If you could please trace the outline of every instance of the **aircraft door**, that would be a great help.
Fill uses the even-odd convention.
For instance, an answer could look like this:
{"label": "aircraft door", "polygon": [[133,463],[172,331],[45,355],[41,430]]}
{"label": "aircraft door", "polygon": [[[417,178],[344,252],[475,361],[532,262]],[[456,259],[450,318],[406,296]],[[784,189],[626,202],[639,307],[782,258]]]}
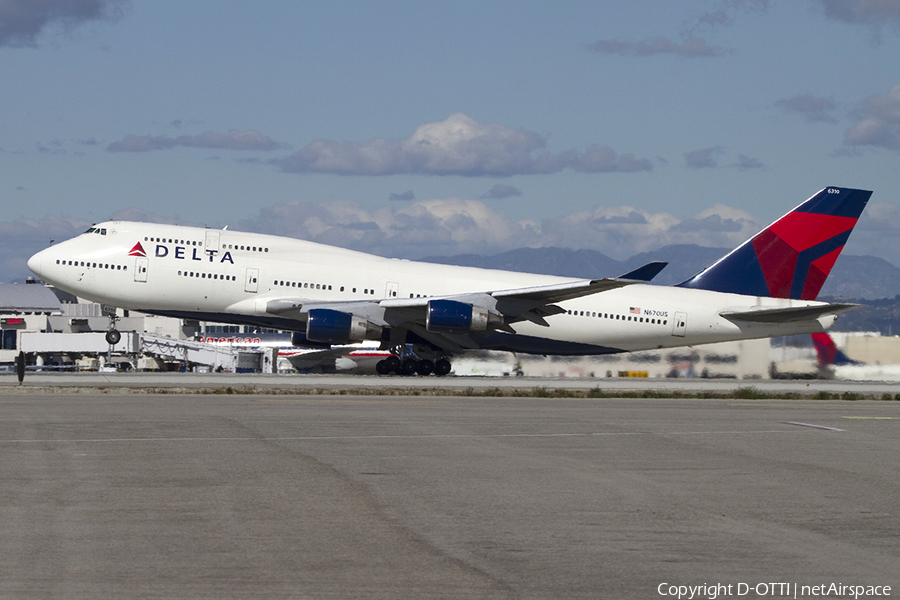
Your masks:
{"label": "aircraft door", "polygon": [[147,282],[149,259],[145,257],[137,257],[135,261],[134,276],[134,282]]}
{"label": "aircraft door", "polygon": [[397,298],[399,291],[399,282],[387,282],[386,285],[384,298]]}
{"label": "aircraft door", "polygon": [[683,312],[675,312],[674,314],[672,335],[678,337],[684,337],[686,332],[686,326],[687,314]]}
{"label": "aircraft door", "polygon": [[215,230],[207,230],[206,232],[204,249],[208,252],[219,252],[219,231]]}
{"label": "aircraft door", "polygon": [[257,293],[258,289],[259,268],[247,268],[245,271],[245,292],[252,293]]}

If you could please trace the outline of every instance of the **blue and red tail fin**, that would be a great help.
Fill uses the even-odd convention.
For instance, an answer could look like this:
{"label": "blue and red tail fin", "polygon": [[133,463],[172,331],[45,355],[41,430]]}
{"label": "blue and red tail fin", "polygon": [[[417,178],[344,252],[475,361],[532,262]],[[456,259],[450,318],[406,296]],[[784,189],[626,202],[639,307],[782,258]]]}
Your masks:
{"label": "blue and red tail fin", "polygon": [[872,193],[864,190],[829,187],[824,189],[705,270],[679,285],[690,288],[755,296],[812,300],[816,298]]}
{"label": "blue and red tail fin", "polygon": [[857,365],[862,363],[853,360],[846,356],[842,351],[838,349],[834,341],[828,333],[812,333],[812,339],[817,353],[818,363],[821,366],[826,366]]}

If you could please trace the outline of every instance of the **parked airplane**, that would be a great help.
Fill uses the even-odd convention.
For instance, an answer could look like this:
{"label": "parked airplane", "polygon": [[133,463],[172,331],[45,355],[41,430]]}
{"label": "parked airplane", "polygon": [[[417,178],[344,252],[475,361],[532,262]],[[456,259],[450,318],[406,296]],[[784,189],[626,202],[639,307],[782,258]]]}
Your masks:
{"label": "parked airplane", "polygon": [[837,347],[831,336],[828,333],[821,332],[810,335],[812,339],[817,355],[817,362],[820,367],[825,367],[855,365],[862,365],[863,363],[850,359],[846,354]]}
{"label": "parked airplane", "polygon": [[291,364],[296,371],[329,373],[343,371],[348,372],[374,374],[376,362],[391,356],[391,352],[380,349],[379,341],[367,341],[344,345],[334,346],[328,349],[299,347],[293,345],[291,332],[286,333],[261,333],[240,335],[216,334],[198,337],[200,342],[219,346],[254,349],[267,348],[276,348],[278,359],[283,359]]}
{"label": "parked airplane", "polygon": [[826,333],[813,333],[812,337],[817,355],[818,374],[820,378],[829,379],[867,381],[900,381],[900,365],[888,363],[869,364],[851,359],[844,352],[839,349],[830,335]]}
{"label": "parked airplane", "polygon": [[[829,186],[691,279],[670,288],[646,284],[665,264],[652,264],[618,278],[578,279],[415,262],[381,257],[296,239],[235,231],[111,220],[91,227],[85,233],[33,255],[27,266],[42,279],[80,297],[113,306],[179,318],[252,325],[294,331],[294,345],[326,347],[373,339],[394,353],[379,364],[379,372],[447,374],[452,368],[448,358],[471,349],[491,349],[540,354],[576,355],[612,353],[823,331],[833,324],[837,314],[855,306],[814,301],[872,192]],[[415,357],[405,352],[411,344]]]}

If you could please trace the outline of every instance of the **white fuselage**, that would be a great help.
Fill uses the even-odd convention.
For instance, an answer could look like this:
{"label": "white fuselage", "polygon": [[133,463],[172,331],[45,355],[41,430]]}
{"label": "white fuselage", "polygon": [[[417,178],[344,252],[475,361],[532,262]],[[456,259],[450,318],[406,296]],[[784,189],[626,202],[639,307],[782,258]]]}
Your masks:
{"label": "white fuselage", "polygon": [[[301,330],[304,323],[266,313],[268,301],[294,297],[323,302],[374,301],[385,298],[416,298],[511,289],[567,282],[567,278],[391,259],[290,238],[234,231],[130,222],[108,222],[94,226],[91,232],[52,246],[31,258],[27,266],[44,280],[79,297],[127,309],[213,321],[264,324],[279,328]],[[834,316],[786,324],[736,323],[719,315],[723,312],[823,304],[816,302],[728,294],[676,287],[637,284],[557,303],[566,313],[547,317],[549,328],[527,321],[512,323],[517,335],[503,334],[484,347],[547,354],[584,354],[651,349],[821,331],[831,326]]]}

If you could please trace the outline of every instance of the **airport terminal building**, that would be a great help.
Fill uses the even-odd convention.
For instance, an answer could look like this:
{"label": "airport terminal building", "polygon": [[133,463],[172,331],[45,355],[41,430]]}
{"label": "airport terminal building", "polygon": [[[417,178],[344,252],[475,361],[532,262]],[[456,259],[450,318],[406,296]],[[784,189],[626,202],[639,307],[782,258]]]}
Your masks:
{"label": "airport terminal building", "polygon": [[[25,353],[28,364],[47,368],[97,370],[103,367],[113,370],[220,370],[232,372],[274,372],[278,348],[261,348],[248,343],[259,338],[259,331],[243,331],[254,328],[229,326],[163,317],[119,310],[94,303],[80,302],[76,297],[30,279],[26,284],[0,284],[0,365],[12,365],[20,351]],[[105,335],[112,321],[109,315],[114,315],[116,326],[122,333],[120,341],[109,345]],[[214,334],[215,343],[205,342]]]}

